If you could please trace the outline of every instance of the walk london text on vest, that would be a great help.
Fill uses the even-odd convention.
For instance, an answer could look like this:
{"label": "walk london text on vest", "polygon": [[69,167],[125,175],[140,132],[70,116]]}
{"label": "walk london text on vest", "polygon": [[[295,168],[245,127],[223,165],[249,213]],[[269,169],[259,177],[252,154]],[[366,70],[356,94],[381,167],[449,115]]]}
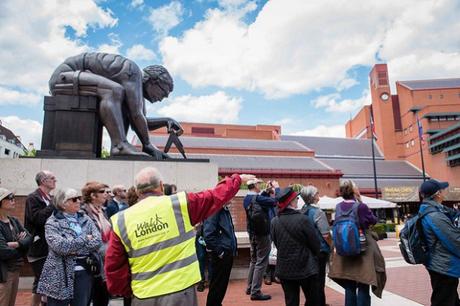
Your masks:
{"label": "walk london text on vest", "polygon": [[169,228],[169,226],[167,222],[162,222],[160,217],[156,214],[156,218],[150,218],[150,221],[145,221],[136,225],[137,229],[135,230],[135,234],[136,238],[142,237],[148,235],[156,233],[156,232],[165,230]]}

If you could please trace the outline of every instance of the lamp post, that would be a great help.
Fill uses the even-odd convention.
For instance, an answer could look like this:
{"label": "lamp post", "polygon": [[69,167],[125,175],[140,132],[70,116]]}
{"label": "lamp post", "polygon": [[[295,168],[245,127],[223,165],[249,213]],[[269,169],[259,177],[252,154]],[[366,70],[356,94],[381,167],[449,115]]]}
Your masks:
{"label": "lamp post", "polygon": [[423,129],[421,125],[420,121],[418,117],[418,111],[422,108],[416,107],[413,108],[409,110],[415,115],[416,119],[419,143],[420,153],[422,167],[423,181],[426,181],[426,177],[424,160],[422,143]]}

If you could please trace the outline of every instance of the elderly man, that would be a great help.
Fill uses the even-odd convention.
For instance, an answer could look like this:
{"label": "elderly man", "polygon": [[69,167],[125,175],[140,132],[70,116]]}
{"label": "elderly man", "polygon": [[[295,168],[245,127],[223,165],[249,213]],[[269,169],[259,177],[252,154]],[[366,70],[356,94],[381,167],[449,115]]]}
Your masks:
{"label": "elderly man", "polygon": [[35,178],[38,188],[27,196],[25,208],[25,217],[24,226],[33,237],[33,241],[28,254],[28,260],[31,264],[34,274],[34,279],[32,291],[33,293],[31,306],[40,306],[41,296],[36,293],[38,283],[48,252],[48,245],[45,238],[45,224],[47,220],[51,215],[53,211],[53,205],[50,205],[52,199],[50,192],[55,189],[57,180],[54,174],[46,169],[37,173]]}
{"label": "elderly man", "polygon": [[126,204],[127,196],[127,191],[125,186],[123,185],[115,185],[112,189],[113,197],[108,203],[106,209],[106,213],[108,218],[109,218],[120,211],[121,211],[129,207],[127,203]]}
{"label": "elderly man", "polygon": [[193,226],[217,212],[222,206],[233,198],[239,190],[241,183],[254,177],[250,175],[239,175],[235,174],[222,180],[214,189],[195,193],[180,192],[170,196],[164,196],[163,179],[157,169],[150,167],[142,170],[135,176],[135,184],[140,197],[140,202],[112,217],[113,230],[111,234],[105,262],[108,289],[113,295],[134,296],[132,306],[188,305],[193,306],[198,305],[194,284],[201,280],[195,246],[195,235]]}
{"label": "elderly man", "polygon": [[458,217],[458,212],[442,204],[445,197],[445,189],[450,185],[446,182],[441,182],[431,179],[424,182],[420,187],[420,193],[423,199],[422,203],[420,207],[419,214],[427,213],[422,219],[421,223],[428,248],[429,260],[424,264],[430,276],[432,289],[431,306],[456,306],[460,305],[457,289],[460,276],[460,230],[454,223],[455,218]]}
{"label": "elderly man", "polygon": [[111,155],[146,155],[136,150],[126,139],[129,126],[133,129],[141,142],[143,152],[153,156],[157,159],[167,158],[167,155],[157,149],[150,141],[148,131],[144,98],[153,103],[167,97],[173,90],[173,81],[168,71],[163,67],[158,65],[148,66],[142,70],[132,61],[120,55],[101,53],[85,53],[68,58],[57,67],[49,81],[50,92],[54,95],[84,95],[95,96],[100,99],[99,109],[101,121],[106,128],[111,138]]}

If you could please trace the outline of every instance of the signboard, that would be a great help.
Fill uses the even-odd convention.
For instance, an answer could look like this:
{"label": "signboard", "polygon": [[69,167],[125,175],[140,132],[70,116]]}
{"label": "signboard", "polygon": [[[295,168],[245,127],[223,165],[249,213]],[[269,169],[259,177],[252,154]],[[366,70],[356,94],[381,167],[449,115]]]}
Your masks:
{"label": "signboard", "polygon": [[401,186],[399,187],[384,187],[382,190],[382,198],[385,200],[393,202],[419,202],[418,186]]}
{"label": "signboard", "polygon": [[[419,198],[418,189],[420,187],[414,186],[402,186],[398,187],[384,187],[382,190],[382,198],[388,201],[401,203],[402,202],[420,202]],[[445,201],[460,201],[460,187],[449,187],[445,193]]]}

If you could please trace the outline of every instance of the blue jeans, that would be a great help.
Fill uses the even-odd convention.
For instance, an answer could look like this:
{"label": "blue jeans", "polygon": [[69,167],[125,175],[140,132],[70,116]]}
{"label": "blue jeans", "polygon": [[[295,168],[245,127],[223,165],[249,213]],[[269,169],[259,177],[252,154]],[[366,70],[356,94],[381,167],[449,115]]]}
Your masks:
{"label": "blue jeans", "polygon": [[208,255],[206,251],[206,247],[202,245],[198,242],[198,237],[195,241],[195,242],[197,257],[199,264],[200,271],[201,277],[201,281],[205,282],[206,278],[205,274],[206,264],[208,268],[208,282],[211,278],[212,270],[210,262],[208,260]]}
{"label": "blue jeans", "polygon": [[359,283],[354,281],[346,280],[344,284],[345,286],[345,306],[371,306],[371,300],[369,290],[370,290],[370,286],[366,284]]}

